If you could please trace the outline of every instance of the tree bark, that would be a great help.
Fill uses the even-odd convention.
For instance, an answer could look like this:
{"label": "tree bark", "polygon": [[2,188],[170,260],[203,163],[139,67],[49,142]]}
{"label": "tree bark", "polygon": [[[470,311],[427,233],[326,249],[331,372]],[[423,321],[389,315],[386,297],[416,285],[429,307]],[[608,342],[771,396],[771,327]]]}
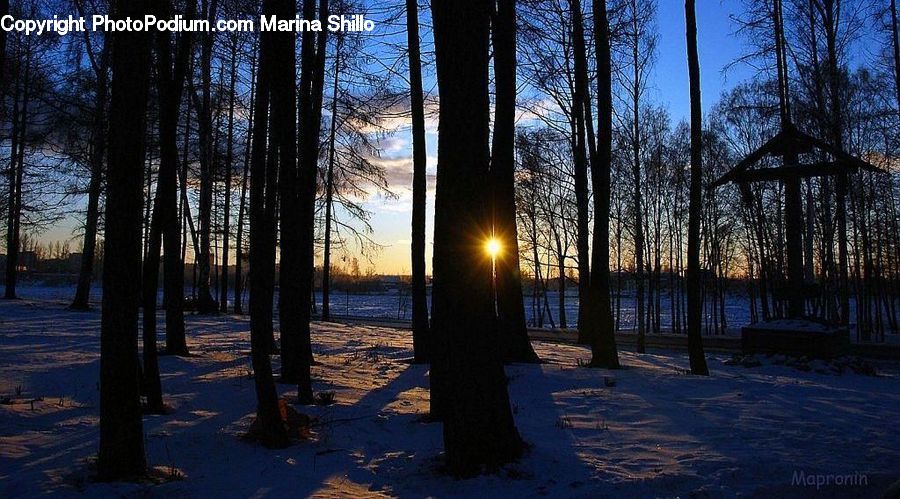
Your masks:
{"label": "tree bark", "polygon": [[702,303],[700,292],[701,283],[700,254],[700,219],[702,203],[702,115],[699,60],[697,49],[697,32],[695,8],[695,0],[686,0],[685,5],[687,48],[690,86],[691,132],[690,154],[691,158],[689,192],[689,208],[687,290],[688,312],[687,330],[691,373],[697,375],[709,375],[702,344],[701,329]]}
{"label": "tree bark", "polygon": [[[269,121],[270,90],[269,82],[273,67],[277,61],[272,59],[271,46],[275,33],[265,32],[260,34],[259,61],[254,108],[254,124],[250,170],[251,177],[250,192],[250,261],[251,271],[249,275],[250,291],[251,360],[257,397],[257,437],[263,445],[270,447],[282,447],[288,444],[287,431],[281,419],[277,392],[272,374],[270,354],[273,323],[274,280],[275,274],[275,235],[276,173],[267,160],[267,125]],[[263,13],[267,15],[277,15],[287,0],[266,0],[263,5]]]}
{"label": "tree bark", "polygon": [[[198,215],[199,255],[195,255],[198,274],[197,289],[197,312],[202,313],[211,313],[217,310],[216,302],[212,295],[210,286],[211,282],[210,242],[212,229],[213,169],[214,152],[213,143],[213,129],[211,95],[212,91],[211,84],[212,70],[211,61],[214,42],[214,32],[206,32],[203,37],[200,61],[201,87],[201,98],[198,106],[198,130],[200,154],[200,186]],[[214,22],[217,14],[218,0],[203,0],[204,7],[203,14],[206,19]]]}
{"label": "tree bark", "polygon": [[574,185],[576,201],[576,248],[578,260],[579,278],[578,286],[579,296],[578,331],[578,343],[589,344],[593,341],[592,335],[595,328],[590,292],[591,272],[590,250],[589,211],[590,196],[588,186],[588,168],[585,141],[585,115],[587,100],[588,85],[586,52],[584,40],[583,15],[580,0],[570,0],[570,8],[572,17],[575,82],[571,110],[574,127],[573,147],[574,171]]}
{"label": "tree bark", "polygon": [[641,134],[639,100],[640,92],[639,33],[637,5],[636,0],[632,0],[632,9],[633,21],[632,32],[628,35],[634,37],[632,56],[634,86],[632,95],[631,110],[633,122],[632,155],[632,169],[634,213],[634,228],[636,300],[637,344],[636,349],[638,353],[645,353],[645,336],[646,330],[645,315],[645,266],[644,257],[645,243],[643,198],[642,194],[641,153],[643,147]]}
{"label": "tree bark", "polygon": [[498,0],[493,26],[494,71],[496,95],[494,128],[490,167],[493,195],[493,227],[489,233],[499,242],[500,250],[495,259],[495,285],[498,325],[504,346],[506,362],[540,362],[539,358],[533,349],[527,333],[520,270],[518,236],[515,211],[515,150],[516,58],[516,23],[515,0]]}
{"label": "tree bark", "polygon": [[409,58],[413,161],[411,249],[411,258],[412,280],[411,287],[414,363],[420,364],[429,362],[429,316],[427,300],[426,269],[426,197],[427,187],[426,168],[427,156],[425,134],[424,100],[422,78],[418,17],[418,0],[406,0],[407,18],[407,34]]}
{"label": "tree bark", "polygon": [[590,309],[589,314],[593,316],[592,326],[595,330],[590,333],[592,355],[591,366],[612,369],[620,368],[619,364],[609,289],[610,285],[609,245],[610,175],[612,168],[612,79],[610,35],[606,0],[594,0],[592,4],[597,60],[597,120],[597,161],[592,176],[594,195],[594,224],[591,278],[589,291]]}
{"label": "tree bark", "polygon": [[[280,300],[282,356],[282,381],[298,384],[298,400],[302,403],[313,403],[310,368],[312,361],[310,334],[314,271],[314,237],[316,188],[318,172],[319,138],[321,123],[322,94],[324,87],[324,70],[326,31],[318,33],[304,31],[301,42],[301,67],[298,118],[300,124],[299,151],[299,167],[295,167],[290,186],[282,186],[282,217],[287,216],[288,220],[282,219],[282,250],[280,288]],[[303,19],[313,19],[316,15],[315,0],[303,0]],[[321,20],[327,17],[327,0],[321,0],[318,14]],[[291,191],[291,198],[285,198],[286,189]],[[294,208],[287,213],[286,202]],[[282,183],[288,177],[282,176]]]}
{"label": "tree bark", "polygon": [[[141,271],[142,176],[144,160],[144,139],[149,80],[150,34],[145,32],[115,33],[112,63],[113,70],[110,111],[106,232],[104,259],[101,331],[100,388],[100,434],[98,475],[101,480],[115,480],[144,475],[146,467],[140,401],[140,385],[138,355],[138,313],[141,297],[141,282],[135,278]],[[120,0],[115,11],[115,18],[141,17],[151,13],[147,0]]]}
{"label": "tree bark", "polygon": [[490,189],[483,180],[489,172],[489,130],[488,55],[491,3],[484,0],[476,2],[432,1],[438,85],[441,99],[438,156],[438,177],[435,214],[433,328],[436,339],[431,371],[443,379],[432,385],[432,393],[443,399],[441,410],[446,460],[449,471],[458,476],[470,476],[518,458],[524,447],[513,421],[506,385],[500,337],[492,304],[491,260],[484,250],[484,243],[491,231],[491,207],[483,202]]}
{"label": "tree bark", "polygon": [[[299,294],[303,271],[303,262],[300,258],[305,229],[300,218],[298,190],[298,174],[296,152],[296,127],[294,117],[296,105],[294,68],[295,64],[294,37],[286,35],[275,36],[273,46],[273,56],[276,61],[272,73],[270,141],[278,161],[281,244],[279,287],[279,308],[281,332],[282,371],[280,381],[284,383],[299,383],[302,376],[303,361],[300,343],[302,315],[300,309],[303,296]],[[280,2],[280,14],[294,18],[297,9]]]}
{"label": "tree bark", "polygon": [[[826,35],[826,43],[828,62],[828,81],[831,111],[830,130],[832,137],[832,146],[839,151],[843,150],[843,125],[840,95],[840,69],[838,65],[838,42],[837,25],[838,21],[836,11],[840,9],[840,0],[822,0],[823,25]],[[847,221],[846,199],[848,186],[848,177],[846,173],[837,175],[836,186],[836,213],[838,229],[838,251],[839,295],[841,312],[840,321],[842,325],[848,326],[850,317],[849,296]]]}

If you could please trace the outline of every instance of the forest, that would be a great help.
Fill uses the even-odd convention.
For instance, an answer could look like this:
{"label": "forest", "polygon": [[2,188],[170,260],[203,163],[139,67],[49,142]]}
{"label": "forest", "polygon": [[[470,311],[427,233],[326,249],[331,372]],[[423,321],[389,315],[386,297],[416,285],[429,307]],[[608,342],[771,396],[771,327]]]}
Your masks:
{"label": "forest", "polygon": [[[807,497],[825,491],[836,497],[900,497],[900,440],[889,424],[900,416],[900,28],[897,0],[743,0],[710,4],[688,0],[404,0],[0,0],[0,221],[4,296],[0,308],[0,495],[385,496]],[[35,27],[13,21],[46,19],[87,18],[87,29]],[[148,29],[107,29],[148,15],[161,23]],[[278,18],[287,29],[266,29],[245,21]]]}

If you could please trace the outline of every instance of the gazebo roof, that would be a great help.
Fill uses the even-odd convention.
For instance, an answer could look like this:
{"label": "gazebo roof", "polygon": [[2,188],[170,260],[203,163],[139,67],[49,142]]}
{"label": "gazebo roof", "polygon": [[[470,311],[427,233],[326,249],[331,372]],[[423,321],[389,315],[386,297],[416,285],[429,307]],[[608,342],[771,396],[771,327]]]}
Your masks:
{"label": "gazebo roof", "polygon": [[[831,175],[862,169],[878,173],[888,173],[883,170],[862,159],[839,150],[826,142],[802,132],[792,125],[787,125],[777,134],[760,147],[749,154],[733,168],[710,185],[709,190],[730,182],[777,180],[789,176],[809,177]],[[767,155],[780,156],[790,153],[800,154],[812,152],[814,149],[828,154],[835,160],[802,165],[791,165],[767,168],[750,169]]]}

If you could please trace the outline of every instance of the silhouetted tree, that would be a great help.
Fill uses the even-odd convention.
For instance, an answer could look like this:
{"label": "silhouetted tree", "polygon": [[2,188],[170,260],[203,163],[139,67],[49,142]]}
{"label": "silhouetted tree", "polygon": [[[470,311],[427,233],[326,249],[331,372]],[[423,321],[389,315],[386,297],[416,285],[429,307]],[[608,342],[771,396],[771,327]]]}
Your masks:
{"label": "silhouetted tree", "polygon": [[[198,114],[198,129],[200,174],[198,222],[199,254],[195,254],[195,261],[197,268],[197,310],[202,313],[216,312],[217,307],[210,288],[211,264],[210,260],[211,248],[213,185],[214,151],[212,99],[212,56],[215,39],[215,31],[203,32],[200,47],[200,65],[199,70],[201,81],[200,96],[193,95]],[[215,24],[219,4],[219,0],[201,0],[201,17]]]}
{"label": "silhouetted tree", "polygon": [[[84,233],[81,259],[76,291],[71,308],[77,310],[85,310],[89,309],[90,293],[96,256],[98,226],[106,156],[106,135],[109,82],[109,65],[111,46],[108,35],[102,34],[102,47],[99,54],[95,53],[96,49],[89,34],[85,33],[85,51],[96,79],[96,86],[94,102],[93,131],[92,144],[90,152],[90,178],[88,190],[88,202],[85,214]],[[80,8],[81,2],[75,2]]]}
{"label": "silhouetted tree", "polygon": [[697,50],[697,27],[694,0],[685,0],[685,7],[687,47],[690,87],[691,130],[691,141],[690,150],[691,160],[687,270],[687,298],[688,314],[687,328],[691,373],[704,376],[709,374],[702,345],[701,328],[702,310],[700,252],[700,221],[702,201],[702,180],[703,176],[702,157],[702,116],[699,60]]}
{"label": "silhouetted tree", "polygon": [[[251,271],[249,275],[250,293],[251,360],[257,397],[256,435],[264,446],[281,447],[288,444],[287,431],[280,414],[278,395],[272,374],[270,357],[273,322],[277,190],[278,186],[276,164],[273,158],[268,158],[267,130],[279,125],[277,121],[270,124],[270,105],[274,108],[277,101],[272,95],[274,89],[270,83],[279,60],[273,56],[280,53],[274,48],[276,36],[289,37],[293,35],[283,33],[261,32],[259,46],[259,60],[254,107],[254,124],[250,170],[250,261]],[[279,15],[292,8],[290,0],[264,0],[263,15]],[[287,56],[282,49],[280,56]]]}
{"label": "silhouetted tree", "polygon": [[411,262],[412,276],[411,288],[414,363],[425,363],[429,361],[429,316],[426,292],[426,260],[425,256],[426,244],[426,165],[427,155],[425,139],[425,125],[424,102],[419,35],[418,0],[406,0],[407,30],[409,68],[413,162]]}
{"label": "silhouetted tree", "polygon": [[500,250],[495,258],[496,302],[499,329],[504,338],[505,360],[509,362],[538,362],[539,358],[531,346],[526,327],[519,261],[518,235],[515,211],[515,153],[516,75],[516,23],[515,0],[498,0],[492,28],[495,84],[496,90],[495,115],[490,167],[493,196],[493,217],[492,236],[499,242]]}
{"label": "silhouetted tree", "polygon": [[[138,354],[138,314],[141,298],[140,278],[142,245],[142,212],[145,121],[149,86],[151,33],[145,32],[119,32],[114,35],[109,133],[108,179],[106,208],[101,335],[100,385],[100,434],[98,476],[104,480],[114,480],[144,475],[146,466],[143,442]],[[114,11],[115,18],[139,18],[152,13],[147,0],[119,0]]]}
{"label": "silhouetted tree", "polygon": [[592,350],[591,366],[613,369],[618,368],[619,364],[610,299],[609,262],[610,172],[612,168],[612,75],[609,25],[606,0],[593,0],[592,7],[593,14],[597,64],[597,120],[597,156],[596,167],[592,172],[592,181],[594,193],[594,224],[590,289],[589,297],[594,318],[592,326],[597,329],[590,334]]}
{"label": "silhouetted tree", "polygon": [[[317,33],[310,31],[304,32],[301,39],[301,62],[298,119],[300,134],[298,142],[298,166],[296,176],[296,213],[290,215],[292,224],[282,223],[282,257],[280,303],[282,338],[282,380],[298,383],[298,400],[303,403],[312,403],[310,368],[312,357],[309,322],[311,317],[314,270],[315,203],[317,188],[318,166],[325,64],[325,53],[327,46],[327,29]],[[317,14],[314,0],[303,0],[303,19],[313,19]],[[328,0],[319,0],[318,16],[324,25],[328,15]],[[285,227],[289,227],[293,234],[284,234]],[[287,245],[288,255],[283,254]]]}
{"label": "silhouetted tree", "polygon": [[491,233],[490,205],[485,203],[490,188],[483,180],[489,172],[489,128],[488,57],[491,3],[484,0],[476,2],[433,1],[432,6],[440,104],[434,255],[433,330],[436,341],[432,363],[436,384],[432,384],[432,393],[441,399],[438,415],[443,419],[445,453],[448,469],[458,476],[469,476],[518,458],[524,447],[513,421],[502,360],[501,340],[493,308],[491,260],[483,248]]}

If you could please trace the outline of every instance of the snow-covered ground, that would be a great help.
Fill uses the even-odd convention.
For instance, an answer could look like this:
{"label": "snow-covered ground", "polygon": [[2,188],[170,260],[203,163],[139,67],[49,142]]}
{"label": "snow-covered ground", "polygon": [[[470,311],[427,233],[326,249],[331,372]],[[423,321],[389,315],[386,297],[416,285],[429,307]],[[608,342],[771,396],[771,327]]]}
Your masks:
{"label": "snow-covered ground", "polygon": [[[767,362],[756,368],[725,365],[726,355],[711,355],[711,378],[686,376],[687,357],[674,352],[621,353],[625,369],[615,372],[577,367],[590,353],[583,347],[535,343],[546,364],[509,366],[509,390],[519,431],[532,447],[524,458],[495,475],[459,482],[440,473],[441,426],[419,420],[428,407],[427,368],[411,365],[409,331],[357,325],[315,324],[312,340],[319,365],[313,368],[316,391],[336,391],[336,405],[297,408],[319,419],[311,439],[281,450],[268,450],[240,439],[252,420],[254,405],[246,317],[188,317],[189,343],[196,357],[161,359],[162,382],[172,414],[144,417],[148,461],[166,474],[174,467],[185,478],[161,483],[98,484],[91,481],[91,460],[97,451],[99,312],[73,313],[52,300],[0,302],[0,393],[13,403],[0,404],[0,497],[31,497],[39,494],[104,496],[247,497],[359,496],[588,497],[771,497],[792,496],[877,497],[900,476],[900,365],[879,364],[879,376],[817,374]],[[808,485],[792,484],[801,472]],[[820,477],[831,484],[818,488],[814,481]],[[293,387],[279,386],[290,397]]]}

